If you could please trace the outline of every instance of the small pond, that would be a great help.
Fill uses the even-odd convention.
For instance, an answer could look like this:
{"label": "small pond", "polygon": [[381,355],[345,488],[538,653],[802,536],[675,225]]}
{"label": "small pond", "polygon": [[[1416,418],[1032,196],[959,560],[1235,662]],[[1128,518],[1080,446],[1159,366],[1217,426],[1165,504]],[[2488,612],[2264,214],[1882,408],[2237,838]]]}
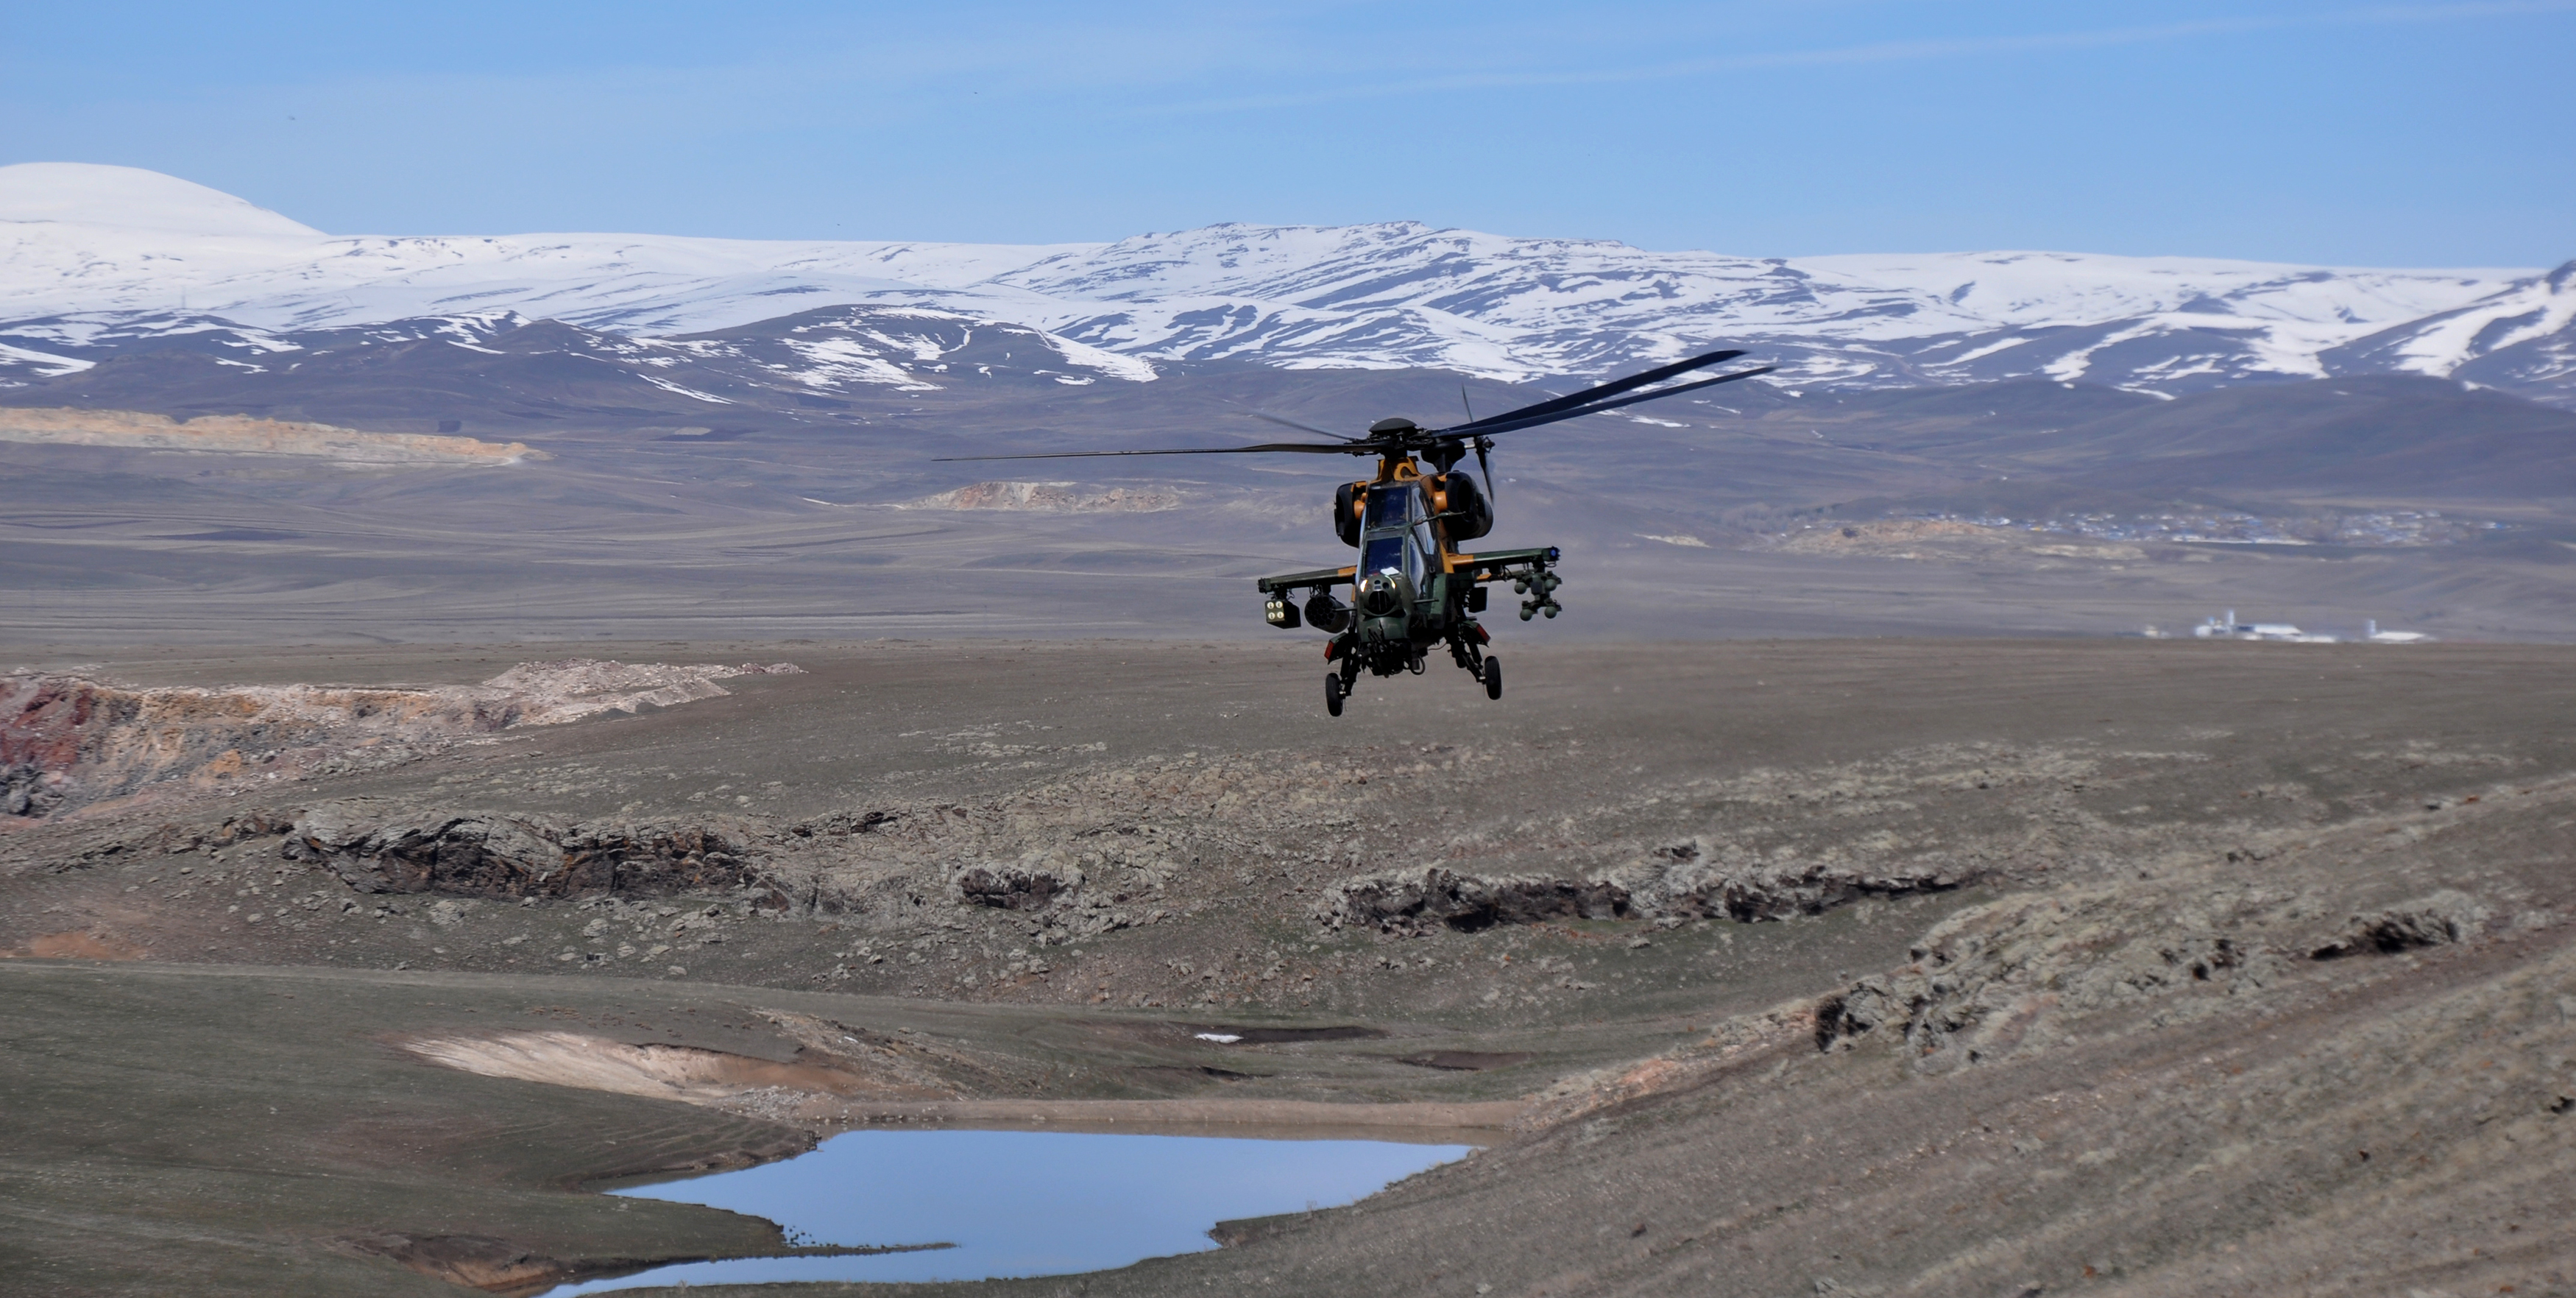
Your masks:
{"label": "small pond", "polygon": [[853,1132],[833,1137],[801,1157],[736,1171],[620,1190],[618,1194],[708,1205],[771,1220],[797,1244],[878,1245],[953,1243],[954,1248],[868,1255],[755,1258],[671,1265],[622,1277],[557,1287],[546,1298],[651,1285],[837,1280],[878,1281],[960,1280],[1079,1273],[1216,1247],[1205,1232],[1217,1222],[1350,1203],[1415,1173],[1465,1156],[1473,1145],[1341,1140],[939,1129]]}

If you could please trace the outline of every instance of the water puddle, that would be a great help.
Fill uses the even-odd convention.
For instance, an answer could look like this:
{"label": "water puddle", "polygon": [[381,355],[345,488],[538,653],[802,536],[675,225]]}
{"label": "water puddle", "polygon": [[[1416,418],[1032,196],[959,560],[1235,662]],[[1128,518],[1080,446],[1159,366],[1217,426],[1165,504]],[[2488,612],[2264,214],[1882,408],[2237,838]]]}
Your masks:
{"label": "water puddle", "polygon": [[1146,1258],[1216,1248],[1206,1232],[1215,1222],[1348,1204],[1412,1174],[1465,1156],[1474,1146],[1385,1140],[1299,1139],[950,1129],[849,1132],[793,1159],[732,1172],[619,1190],[617,1194],[707,1205],[770,1219],[799,1245],[955,1245],[951,1248],[871,1255],[756,1258],[670,1265],[623,1277],[559,1286],[547,1298],[653,1285],[825,1281],[930,1281],[1054,1275],[1118,1268]]}

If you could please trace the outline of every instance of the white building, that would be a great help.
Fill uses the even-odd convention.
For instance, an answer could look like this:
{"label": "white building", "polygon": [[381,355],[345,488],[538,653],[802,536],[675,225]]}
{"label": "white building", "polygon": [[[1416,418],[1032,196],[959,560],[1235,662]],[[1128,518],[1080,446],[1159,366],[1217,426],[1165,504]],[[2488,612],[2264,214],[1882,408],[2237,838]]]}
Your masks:
{"label": "white building", "polygon": [[2228,609],[2223,618],[2213,617],[2194,628],[2194,635],[2203,638],[2225,638],[2243,640],[2300,643],[2338,643],[2340,638],[2331,635],[2307,633],[2292,623],[2245,623],[2238,620],[2236,610]]}
{"label": "white building", "polygon": [[[2194,637],[2290,643],[2332,644],[2342,642],[2336,635],[2306,632],[2294,624],[2261,622],[2255,623],[2241,622],[2235,609],[2228,609],[2221,617],[2211,617],[2193,628]],[[2367,622],[2363,642],[2379,644],[2408,644],[2428,642],[2435,638],[2426,633],[2382,630],[2374,619]],[[2161,634],[2151,626],[2146,633],[2151,638],[2161,638]]]}

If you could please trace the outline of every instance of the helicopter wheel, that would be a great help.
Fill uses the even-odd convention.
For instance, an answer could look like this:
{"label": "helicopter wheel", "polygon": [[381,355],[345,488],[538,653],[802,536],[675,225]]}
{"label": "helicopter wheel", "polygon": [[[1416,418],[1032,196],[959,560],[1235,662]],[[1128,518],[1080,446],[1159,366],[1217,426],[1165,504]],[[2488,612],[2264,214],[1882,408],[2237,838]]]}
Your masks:
{"label": "helicopter wheel", "polygon": [[1342,714],[1345,695],[1345,686],[1339,674],[1328,674],[1326,686],[1326,702],[1328,713],[1336,718]]}
{"label": "helicopter wheel", "polygon": [[1484,659],[1479,676],[1484,686],[1489,699],[1498,700],[1502,697],[1502,675],[1498,658],[1489,656]]}

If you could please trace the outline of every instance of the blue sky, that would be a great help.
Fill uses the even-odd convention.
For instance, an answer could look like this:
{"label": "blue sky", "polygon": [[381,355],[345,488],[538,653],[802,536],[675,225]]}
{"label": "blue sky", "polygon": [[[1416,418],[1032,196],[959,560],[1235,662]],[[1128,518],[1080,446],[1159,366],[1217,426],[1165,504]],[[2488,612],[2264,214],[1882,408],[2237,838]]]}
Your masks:
{"label": "blue sky", "polygon": [[1512,3],[952,4],[69,4],[0,0],[0,161],[73,160],[144,166],[222,188],[334,233],[490,233],[568,230],[1029,242],[1103,239],[1223,221],[1330,223],[1406,218],[1521,235],[1615,238],[1646,247],[1770,255],[2001,248],[2220,256],[2362,265],[2550,265],[2576,256],[2576,0],[2361,5],[2285,0],[1995,4],[1857,0],[1549,5]]}

